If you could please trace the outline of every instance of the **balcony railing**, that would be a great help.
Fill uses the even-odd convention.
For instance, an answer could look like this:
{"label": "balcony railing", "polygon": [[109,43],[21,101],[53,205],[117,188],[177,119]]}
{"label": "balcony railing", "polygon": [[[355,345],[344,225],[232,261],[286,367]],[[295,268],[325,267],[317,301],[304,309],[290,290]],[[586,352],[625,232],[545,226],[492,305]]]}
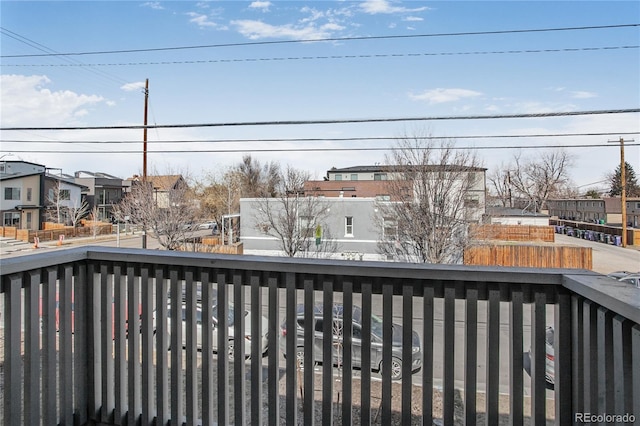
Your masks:
{"label": "balcony railing", "polygon": [[[0,417],[5,425],[35,424],[221,424],[432,424],[435,417],[445,424],[578,424],[588,415],[631,416],[640,423],[640,291],[589,271],[474,267],[251,257],[91,247],[57,251],[1,260],[0,334],[4,348],[0,350],[0,393],[3,398]],[[342,302],[345,323],[351,323],[354,303],[362,308],[362,335],[345,326],[338,347],[340,363],[332,361],[336,340],[332,338],[331,305]],[[382,359],[380,372],[353,368],[356,358],[368,366],[375,351],[371,328],[373,315],[382,319]],[[281,333],[281,324],[312,324],[316,304],[322,304],[324,324],[315,336],[308,331],[300,344],[295,332]],[[237,320],[228,328],[227,306],[234,305],[237,318],[241,306],[252,313],[249,325]],[[421,371],[412,373],[412,331],[419,334]],[[210,334],[197,332],[214,328],[209,306],[219,304],[216,343]],[[237,342],[230,357],[230,335],[251,338],[250,354]],[[392,360],[400,350],[402,380],[392,380]],[[554,326],[553,360],[545,346],[545,327]],[[393,322],[402,326],[402,346],[392,348]],[[259,343],[263,322],[267,323],[268,350],[264,357]],[[168,305],[181,299],[186,313],[183,320],[180,310]],[[555,387],[550,391],[544,376],[554,375]],[[299,350],[303,357],[282,356]]]}

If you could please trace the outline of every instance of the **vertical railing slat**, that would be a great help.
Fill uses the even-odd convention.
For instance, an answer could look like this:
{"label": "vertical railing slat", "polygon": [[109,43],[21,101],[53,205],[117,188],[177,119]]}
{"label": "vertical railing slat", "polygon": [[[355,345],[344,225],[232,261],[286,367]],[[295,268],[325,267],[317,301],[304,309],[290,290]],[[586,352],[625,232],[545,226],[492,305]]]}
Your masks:
{"label": "vertical railing slat", "polygon": [[510,287],[511,293],[511,301],[509,305],[509,314],[510,318],[509,325],[510,347],[510,381],[509,385],[510,395],[509,401],[510,405],[510,420],[512,426],[523,426],[523,370],[524,366],[523,359],[523,327],[524,307],[523,309],[524,297],[521,285],[515,284]]}
{"label": "vertical railing slat", "polygon": [[218,424],[222,425],[226,425],[230,424],[229,396],[229,370],[228,347],[228,340],[229,336],[227,311],[229,304],[227,277],[223,271],[217,272],[217,289],[218,323],[216,327],[218,334],[218,339],[216,343],[217,350],[218,370],[217,378],[218,382],[217,386],[218,392],[217,404],[218,410]]}
{"label": "vertical railing slat", "polygon": [[340,355],[341,359],[342,368],[340,368],[342,375],[342,425],[351,425],[353,416],[352,405],[352,401],[353,397],[352,393],[353,385],[352,375],[353,367],[353,343],[352,339],[353,331],[353,283],[351,278],[343,280],[343,313],[342,336],[342,350]]}
{"label": "vertical railing slat", "polygon": [[155,391],[153,369],[154,365],[153,350],[153,284],[149,265],[143,264],[141,267],[141,302],[142,316],[141,320],[142,358],[142,387],[141,391],[142,409],[142,425],[150,425],[155,416],[154,392]]}
{"label": "vertical railing slat", "polygon": [[[195,425],[197,418],[197,384],[196,377],[197,355],[197,328],[196,320],[197,308],[195,295],[196,291],[194,278],[192,268],[185,268],[185,292],[186,300],[182,301],[186,310],[185,327],[186,353],[185,362],[186,366],[185,391],[186,391],[185,402],[186,421],[188,426]],[[202,353],[203,357],[210,355],[207,353]]]}
{"label": "vertical railing slat", "polygon": [[614,403],[615,401],[614,413],[621,415],[632,412],[632,376],[633,378],[632,366],[633,360],[632,355],[632,351],[627,348],[632,348],[631,335],[631,321],[617,314],[613,319],[613,340],[614,372],[613,376],[614,384]]}
{"label": "vertical railing slat", "polygon": [[361,370],[361,419],[360,424],[363,426],[369,426],[371,423],[371,366],[372,329],[371,325],[372,313],[372,285],[369,281],[362,284],[362,325]]}
{"label": "vertical railing slat", "polygon": [[613,393],[613,355],[612,348],[613,344],[612,335],[612,320],[613,316],[612,312],[603,307],[599,307],[597,311],[597,342],[598,372],[597,376],[598,386],[598,413],[612,413],[614,409]]}
{"label": "vertical railing slat", "polygon": [[156,360],[156,420],[158,425],[165,425],[169,418],[169,369],[167,317],[168,305],[168,282],[165,278],[165,273],[164,268],[156,265],[155,274],[156,308],[154,326],[155,326]]}
{"label": "vertical railing slat", "polygon": [[556,297],[556,301],[554,315],[554,362],[555,378],[554,382],[555,398],[555,420],[560,424],[569,424],[573,422],[572,391],[572,359],[573,357],[571,341],[572,337],[571,295],[559,287]]}
{"label": "vertical railing slat", "polygon": [[127,332],[128,354],[128,424],[132,425],[138,423],[141,410],[141,367],[140,334],[140,324],[139,320],[140,310],[140,278],[136,276],[134,264],[127,264],[127,287],[128,295],[127,300]]}
{"label": "vertical railing slat", "polygon": [[576,295],[571,295],[572,323],[571,327],[572,331],[572,403],[574,412],[584,412],[584,401],[582,391],[584,384],[584,369],[583,364],[584,358],[583,299]]}
{"label": "vertical railing slat", "polygon": [[423,327],[422,350],[423,357],[422,364],[422,387],[423,393],[422,402],[423,420],[422,424],[426,426],[433,426],[433,362],[434,358],[433,354],[434,344],[434,287],[426,284],[423,288]]}
{"label": "vertical railing slat", "polygon": [[597,305],[590,300],[584,300],[583,305],[583,316],[584,348],[583,352],[584,360],[583,364],[584,372],[584,387],[583,385],[584,396],[583,400],[584,404],[584,412],[595,412],[598,408],[598,380],[597,373],[598,369],[597,358]]}
{"label": "vertical railing slat", "polygon": [[402,328],[403,332],[402,341],[402,370],[401,401],[402,424],[412,424],[412,395],[413,343],[413,286],[403,282],[402,293]]}
{"label": "vertical railing slat", "polygon": [[56,340],[57,318],[56,300],[57,296],[57,267],[50,267],[46,269],[46,280],[43,284],[43,353],[42,368],[43,372],[42,379],[43,417],[43,424],[58,424],[56,401],[58,389],[57,385]]}
{"label": "vertical railing slat", "polygon": [[88,407],[88,416],[91,421],[96,422],[100,421],[101,381],[101,366],[100,337],[99,323],[100,321],[100,304],[99,299],[101,294],[100,289],[101,278],[97,274],[97,265],[93,262],[89,262],[87,265],[86,275],[87,279],[87,310],[86,314],[87,322],[86,334],[87,348],[87,375],[88,389],[87,393]]}
{"label": "vertical railing slat", "polygon": [[[633,396],[632,407],[629,412],[635,414],[636,418],[636,422],[638,422],[640,418],[639,414],[640,412],[640,363],[636,362],[633,362],[631,376],[633,385],[632,386],[632,392]],[[640,358],[640,324],[635,324],[631,330],[631,355],[633,360],[636,360]]]}
{"label": "vertical railing slat", "polygon": [[500,360],[500,289],[491,283],[488,287],[487,314],[487,341],[486,364],[487,371],[486,376],[486,414],[487,424],[497,424],[499,421],[499,385]]}
{"label": "vertical railing slat", "polygon": [[[315,337],[314,320],[314,285],[313,280],[304,279],[304,319],[306,331],[312,336],[304,340],[304,363],[306,367],[303,372],[303,387],[304,391],[303,398],[303,424],[312,426],[314,423],[315,412],[314,407],[314,374],[314,360],[315,354],[313,349]],[[295,322],[290,329],[292,333],[297,333]],[[294,309],[292,306],[287,309]]]}
{"label": "vertical railing slat", "polygon": [[22,423],[22,406],[21,402],[22,390],[21,344],[21,289],[23,281],[21,274],[16,274],[9,277],[6,283],[4,303],[4,371],[4,422],[5,426],[10,426]]}
{"label": "vertical railing slat", "polygon": [[[214,304],[210,270],[206,269],[201,272],[202,322],[202,354],[213,354],[213,349],[214,345],[212,332],[213,328],[212,311],[213,304]],[[202,356],[202,421],[204,425],[214,424],[214,409],[214,375],[213,373],[214,361],[212,356]]]}
{"label": "vertical railing slat", "polygon": [[61,269],[62,275],[60,280],[59,299],[59,352],[60,388],[59,396],[60,416],[60,424],[73,424],[73,369],[72,346],[72,335],[73,295],[73,265],[69,264],[65,264]]}
{"label": "vertical railing slat", "polygon": [[[279,313],[279,278],[271,275],[268,279],[268,334],[269,332],[268,341],[269,348],[267,357],[268,357],[267,379],[268,415],[267,423],[273,425],[280,424],[279,389],[279,348],[280,331],[279,326],[280,322]],[[294,324],[287,323],[287,327],[291,330],[295,330]]]}
{"label": "vertical railing slat", "polygon": [[[245,412],[246,408],[245,375],[245,357],[246,353],[245,346],[246,327],[244,314],[245,310],[245,301],[243,281],[243,275],[236,270],[233,275],[233,289],[235,316],[233,327],[234,331],[234,355],[233,364],[234,378],[233,382],[234,394],[234,425],[243,426],[246,424],[246,417]],[[260,345],[260,339],[257,339],[251,343],[255,345]],[[254,314],[259,315],[259,311]]]}
{"label": "vertical railing slat", "polygon": [[[29,271],[29,279],[28,284],[25,289],[25,350],[24,373],[24,423],[28,425],[33,425],[40,424],[42,410],[41,399],[40,370],[40,314],[39,310],[41,301],[40,294],[41,273],[40,269]],[[75,392],[77,396],[77,389],[74,389]]]}
{"label": "vertical railing slat", "polygon": [[182,423],[184,408],[183,400],[184,388],[183,378],[182,323],[182,286],[178,278],[178,271],[175,266],[169,269],[171,308],[170,317],[170,338],[171,358],[170,365],[171,387],[170,418],[172,422]]}
{"label": "vertical railing slat", "polygon": [[[297,334],[296,329],[297,325],[296,310],[296,277],[294,273],[285,273],[286,299],[286,314],[287,334],[285,340],[287,358],[285,362],[286,370],[286,381],[285,385],[286,393],[286,424],[292,425],[297,424],[297,406],[298,402],[297,393],[297,378],[298,364],[296,355],[297,349]],[[313,329],[312,324],[305,324],[305,332],[304,336],[305,342],[309,339],[313,340]],[[313,368],[311,364],[308,368]]]}
{"label": "vertical railing slat", "polygon": [[[250,421],[252,425],[263,425],[263,405],[262,407],[263,394],[262,339],[262,312],[262,290],[260,286],[260,277],[257,273],[252,271],[250,278],[250,303],[252,315],[251,330],[252,341],[251,352],[251,365],[250,369],[251,379],[251,404]],[[278,351],[277,346],[272,349],[267,350]]]}
{"label": "vertical railing slat", "polygon": [[476,402],[477,398],[477,384],[478,332],[478,290],[476,285],[472,284],[466,286],[465,321],[465,338],[464,345],[465,349],[464,358],[465,363],[464,368],[465,373],[464,380],[464,395],[465,400],[464,407],[464,416],[466,424],[473,424],[476,422],[477,414]]}
{"label": "vertical railing slat", "polygon": [[392,414],[392,385],[391,378],[392,356],[392,345],[391,345],[393,334],[393,284],[385,282],[382,286],[382,302],[383,306],[382,319],[383,324],[382,327],[383,344],[382,353],[382,389],[381,412],[381,424],[391,424]]}
{"label": "vertical railing slat", "polygon": [[541,291],[534,291],[531,309],[531,391],[532,395],[531,402],[531,420],[532,424],[544,424],[546,417],[546,384],[545,375],[546,355],[545,342],[546,320],[546,294]]}
{"label": "vertical railing slat", "polygon": [[100,264],[100,279],[101,283],[100,294],[100,310],[101,314],[100,331],[102,375],[102,392],[101,421],[105,423],[115,422],[113,418],[113,411],[115,404],[115,396],[113,383],[115,383],[114,370],[113,343],[113,296],[113,283],[108,271],[108,264]]}
{"label": "vertical railing slat", "polygon": [[454,284],[446,283],[444,289],[444,303],[443,346],[442,350],[443,356],[443,420],[445,424],[453,424],[454,420],[455,404],[455,383],[454,385],[455,359],[454,355],[455,347],[455,289]]}
{"label": "vertical railing slat", "polygon": [[334,281],[325,279],[323,287],[323,308],[322,316],[324,320],[322,328],[323,339],[322,340],[322,387],[323,402],[322,415],[323,425],[331,425],[333,422],[333,389],[334,385],[333,374],[333,365],[332,318],[333,313]]}
{"label": "vertical railing slat", "polygon": [[113,327],[111,330],[114,340],[114,348],[115,361],[114,366],[115,376],[114,387],[115,397],[114,418],[117,424],[123,424],[128,410],[126,386],[127,386],[126,327],[125,329],[126,303],[126,282],[123,276],[122,266],[116,263],[113,267],[114,290],[113,303],[109,308],[113,307]]}

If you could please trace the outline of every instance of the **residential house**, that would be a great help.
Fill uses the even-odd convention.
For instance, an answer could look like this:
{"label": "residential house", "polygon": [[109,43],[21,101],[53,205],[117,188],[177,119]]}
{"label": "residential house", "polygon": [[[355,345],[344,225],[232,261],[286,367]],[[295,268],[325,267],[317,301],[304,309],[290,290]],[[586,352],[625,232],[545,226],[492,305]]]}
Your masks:
{"label": "residential house", "polygon": [[77,217],[83,213],[89,213],[89,208],[84,206],[86,202],[86,198],[89,188],[83,185],[76,183],[73,176],[62,174],[57,174],[45,173],[45,180],[44,200],[45,210],[45,220],[57,223],[62,223],[68,225],[72,225]]}
{"label": "residential house", "polygon": [[[159,175],[157,176],[147,176],[145,181],[152,185],[154,193],[154,198],[157,206],[161,208],[167,208],[170,203],[171,191],[188,188],[188,185],[185,179],[180,175]],[[142,182],[142,176],[135,175],[131,178],[127,180],[131,183],[131,186]]]}
{"label": "residential house", "polygon": [[39,230],[43,219],[42,215],[44,194],[44,184],[46,169],[45,165],[21,161],[1,161],[0,166],[0,192],[1,196],[0,213],[2,217],[2,225],[14,227],[21,229]]}
{"label": "residential house", "polygon": [[[622,225],[622,205],[620,197],[605,197],[600,199],[585,198],[583,199],[560,199],[548,200],[547,204],[550,217],[587,222],[602,222],[612,225]],[[626,199],[627,224],[635,228],[640,227],[640,197],[631,197]]]}
{"label": "residential house", "polygon": [[97,209],[98,219],[105,221],[111,220],[113,215],[113,206],[121,200],[126,190],[128,184],[123,179],[101,172],[76,171],[74,175],[74,182],[87,187],[86,200],[90,210]]}
{"label": "residential house", "polygon": [[543,213],[535,212],[523,209],[518,209],[503,207],[486,207],[486,217],[485,221],[492,224],[513,225],[547,226],[549,226],[549,215]]}

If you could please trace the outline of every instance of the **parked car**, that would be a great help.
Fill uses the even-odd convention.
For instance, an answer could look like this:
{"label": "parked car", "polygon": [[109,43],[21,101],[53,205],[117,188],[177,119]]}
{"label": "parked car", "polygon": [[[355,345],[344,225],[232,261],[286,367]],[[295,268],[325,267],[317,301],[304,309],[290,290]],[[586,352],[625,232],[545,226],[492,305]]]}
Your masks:
{"label": "parked car", "polygon": [[[546,354],[545,359],[545,378],[547,383],[552,386],[555,384],[554,345],[554,327],[548,326],[545,331],[545,350]],[[530,346],[528,353],[529,357],[532,363],[533,359]]]}
{"label": "parked car", "polygon": [[209,221],[202,223],[197,227],[200,229],[217,229],[218,227],[218,225],[216,221]]}
{"label": "parked car", "polygon": [[[382,366],[382,351],[383,347],[382,320],[379,316],[372,315],[371,322],[371,370],[379,371]],[[352,365],[357,368],[362,368],[361,361],[362,335],[362,309],[354,305],[353,310],[352,339]],[[391,341],[392,345],[391,376],[394,381],[402,378],[402,326],[394,323],[392,327],[393,333]],[[332,339],[334,343],[333,360],[334,364],[340,364],[340,359],[342,355],[341,344],[343,337],[343,312],[344,306],[340,304],[334,304],[332,310],[333,314]],[[318,304],[313,307],[314,321],[310,326],[314,333],[314,361],[319,364],[323,359],[323,304]],[[306,326],[304,320],[304,304],[296,307],[297,318],[295,329],[297,336],[297,347],[296,354],[300,367],[304,368],[304,335]],[[421,367],[422,357],[420,340],[417,331],[412,331],[412,355],[411,359],[412,371],[418,371]],[[281,326],[281,333],[283,337],[291,330],[285,322]],[[286,357],[286,339],[281,337],[280,342],[281,349]]]}
{"label": "parked car", "polygon": [[640,273],[633,273],[625,276],[617,280],[620,282],[622,282],[630,284],[634,286],[635,287],[640,289]]}
{"label": "parked car", "polygon": [[[228,340],[228,352],[229,358],[233,358],[235,350],[235,345],[238,339],[235,338],[235,329],[234,325],[237,319],[237,312],[233,305],[229,305],[227,312]],[[251,313],[247,310],[243,311],[244,329],[245,334],[243,340],[245,354],[248,358],[251,353],[252,338],[251,331]],[[196,303],[196,348],[202,350],[202,307],[201,303]],[[214,305],[212,309],[212,320],[213,326],[211,331],[213,351],[217,353],[218,335],[218,315],[219,309],[218,305]],[[268,346],[268,320],[262,316],[262,326],[261,335],[257,343],[261,345],[261,353],[266,354]],[[182,303],[181,307],[182,331],[182,348],[186,347],[186,321],[187,315],[186,304]],[[167,330],[171,331],[171,313],[172,307],[168,306]],[[156,320],[155,312],[154,314],[154,325]]]}

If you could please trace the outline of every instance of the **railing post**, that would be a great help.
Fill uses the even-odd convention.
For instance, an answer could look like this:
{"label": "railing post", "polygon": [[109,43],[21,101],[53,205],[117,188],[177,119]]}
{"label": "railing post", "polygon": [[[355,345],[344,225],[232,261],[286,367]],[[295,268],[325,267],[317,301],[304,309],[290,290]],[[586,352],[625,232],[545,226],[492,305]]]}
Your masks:
{"label": "railing post", "polygon": [[510,414],[512,426],[521,426],[523,423],[523,370],[524,366],[523,359],[523,310],[524,297],[521,285],[513,285],[511,288],[511,301],[509,305],[510,319],[510,359],[511,363],[510,380]]}
{"label": "railing post", "polygon": [[555,391],[555,419],[558,424],[571,424],[573,421],[573,415],[574,411],[572,405],[573,400],[572,385],[572,362],[573,352],[571,343],[572,337],[571,295],[563,288],[559,287],[556,296],[556,300],[554,316],[554,357],[555,379],[554,389]]}
{"label": "railing post", "polygon": [[22,394],[21,359],[21,340],[20,336],[21,332],[20,328],[21,306],[21,294],[22,278],[20,274],[10,276],[6,283],[6,288],[4,304],[4,322],[5,326],[4,331],[4,402],[4,422],[6,426],[11,426],[22,422],[21,398]]}
{"label": "railing post", "polygon": [[464,369],[465,373],[464,382],[465,389],[464,390],[464,418],[466,424],[474,424],[477,420],[477,409],[476,405],[477,395],[477,369],[478,347],[478,286],[473,284],[466,287],[465,318],[465,354],[464,358],[465,364]]}

